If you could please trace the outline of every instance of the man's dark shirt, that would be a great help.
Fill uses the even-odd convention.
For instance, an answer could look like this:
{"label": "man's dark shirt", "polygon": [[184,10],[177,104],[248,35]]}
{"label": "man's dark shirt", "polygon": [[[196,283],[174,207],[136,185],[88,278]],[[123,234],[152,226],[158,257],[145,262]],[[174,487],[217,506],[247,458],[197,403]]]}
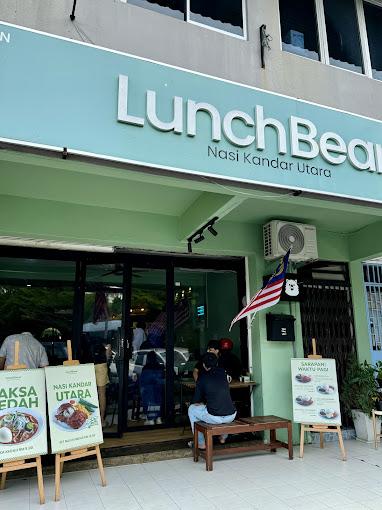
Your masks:
{"label": "man's dark shirt", "polygon": [[234,414],[236,410],[232,401],[226,374],[224,369],[217,367],[207,371],[203,371],[197,380],[193,403],[206,403],[208,413],[215,416],[228,416]]}

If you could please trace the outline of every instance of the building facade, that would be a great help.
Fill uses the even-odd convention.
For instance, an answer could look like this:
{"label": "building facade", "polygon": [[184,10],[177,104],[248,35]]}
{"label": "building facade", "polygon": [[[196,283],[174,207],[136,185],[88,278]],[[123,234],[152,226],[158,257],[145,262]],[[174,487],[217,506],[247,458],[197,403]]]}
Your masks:
{"label": "building facade", "polygon": [[[222,2],[122,0],[4,1],[0,7],[0,60],[3,71],[0,86],[0,177],[1,181],[0,224],[2,307],[1,336],[29,327],[45,344],[54,363],[66,356],[61,339],[71,337],[80,359],[98,358],[94,345],[108,347],[107,428],[112,433],[121,433],[147,419],[140,380],[149,349],[154,348],[163,372],[164,396],[160,397],[157,426],[183,423],[187,398],[185,377],[209,340],[230,337],[242,367],[257,384],[252,394],[236,397],[242,411],[291,417],[290,358],[309,354],[311,338],[316,336],[320,353],[337,359],[340,381],[350,352],[357,351],[360,360],[371,360],[362,263],[381,255],[382,175],[382,50],[377,26],[382,17],[382,1],[246,0]],[[263,226],[273,220],[315,226],[318,253],[292,262],[289,270],[300,287],[300,299],[283,299],[270,313],[294,316],[295,342],[268,341],[265,311],[260,312],[252,323],[243,321],[228,331],[232,318],[275,269],[278,261],[264,259]],[[289,233],[286,243],[297,242]]]}

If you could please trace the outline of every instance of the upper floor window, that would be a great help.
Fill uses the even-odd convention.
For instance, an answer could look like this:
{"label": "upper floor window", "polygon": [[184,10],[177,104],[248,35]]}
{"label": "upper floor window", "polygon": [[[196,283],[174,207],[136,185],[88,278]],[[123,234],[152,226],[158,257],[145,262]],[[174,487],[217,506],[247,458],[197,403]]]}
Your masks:
{"label": "upper floor window", "polygon": [[220,31],[228,32],[240,36],[244,37],[244,4],[243,0],[188,0],[189,8],[189,20],[193,22],[199,23]]}
{"label": "upper floor window", "polygon": [[214,30],[230,34],[242,38],[246,38],[245,7],[245,0],[146,0],[120,0],[120,1],[149,9],[164,14],[196,24],[204,26]]}
{"label": "upper floor window", "polygon": [[382,26],[382,0],[279,0],[282,46],[283,50],[323,62],[338,67],[382,80],[382,38],[380,33]]}
{"label": "upper floor window", "polygon": [[382,23],[382,8],[368,2],[364,2],[364,10],[370,56],[372,72],[373,77],[382,81],[382,39],[381,35]]}
{"label": "upper floor window", "polygon": [[279,4],[280,9],[282,44],[284,50],[316,60],[319,60],[319,50],[317,24],[314,0],[280,0]]}
{"label": "upper floor window", "polygon": [[324,11],[330,64],[361,73],[363,72],[362,54],[359,33],[357,14],[355,4],[353,0],[324,0]]}

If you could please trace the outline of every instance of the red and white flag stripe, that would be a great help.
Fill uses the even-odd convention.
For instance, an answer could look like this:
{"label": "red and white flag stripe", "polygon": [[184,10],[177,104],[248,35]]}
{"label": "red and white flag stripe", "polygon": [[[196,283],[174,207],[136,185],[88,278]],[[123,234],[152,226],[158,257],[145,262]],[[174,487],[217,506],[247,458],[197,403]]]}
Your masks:
{"label": "red and white flag stripe", "polygon": [[229,329],[230,330],[235,322],[259,311],[274,305],[278,303],[280,299],[283,286],[288,265],[290,251],[289,249],[273,276],[268,281],[264,287],[253,297],[247,306],[243,308],[237,316],[233,320]]}

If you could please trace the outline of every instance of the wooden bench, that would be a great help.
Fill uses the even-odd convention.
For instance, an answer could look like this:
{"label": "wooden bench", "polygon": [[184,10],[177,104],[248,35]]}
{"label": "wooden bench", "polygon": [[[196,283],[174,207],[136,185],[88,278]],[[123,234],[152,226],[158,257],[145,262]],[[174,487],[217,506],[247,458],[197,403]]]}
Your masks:
{"label": "wooden bench", "polygon": [[[255,417],[238,419],[228,424],[216,425],[203,422],[196,422],[194,428],[194,462],[198,462],[200,455],[204,456],[206,461],[206,471],[213,471],[213,455],[221,455],[262,450],[267,450],[274,452],[280,447],[288,449],[289,455],[289,459],[293,460],[292,424],[290,420],[285,419],[275,416],[257,416]],[[213,437],[225,434],[234,434],[251,433],[270,430],[270,442],[266,444],[264,443],[226,448],[220,448],[213,451]],[[276,430],[285,428],[288,432],[288,443],[281,442],[276,439]],[[200,451],[198,441],[198,432],[202,432],[205,438],[206,449]]]}

